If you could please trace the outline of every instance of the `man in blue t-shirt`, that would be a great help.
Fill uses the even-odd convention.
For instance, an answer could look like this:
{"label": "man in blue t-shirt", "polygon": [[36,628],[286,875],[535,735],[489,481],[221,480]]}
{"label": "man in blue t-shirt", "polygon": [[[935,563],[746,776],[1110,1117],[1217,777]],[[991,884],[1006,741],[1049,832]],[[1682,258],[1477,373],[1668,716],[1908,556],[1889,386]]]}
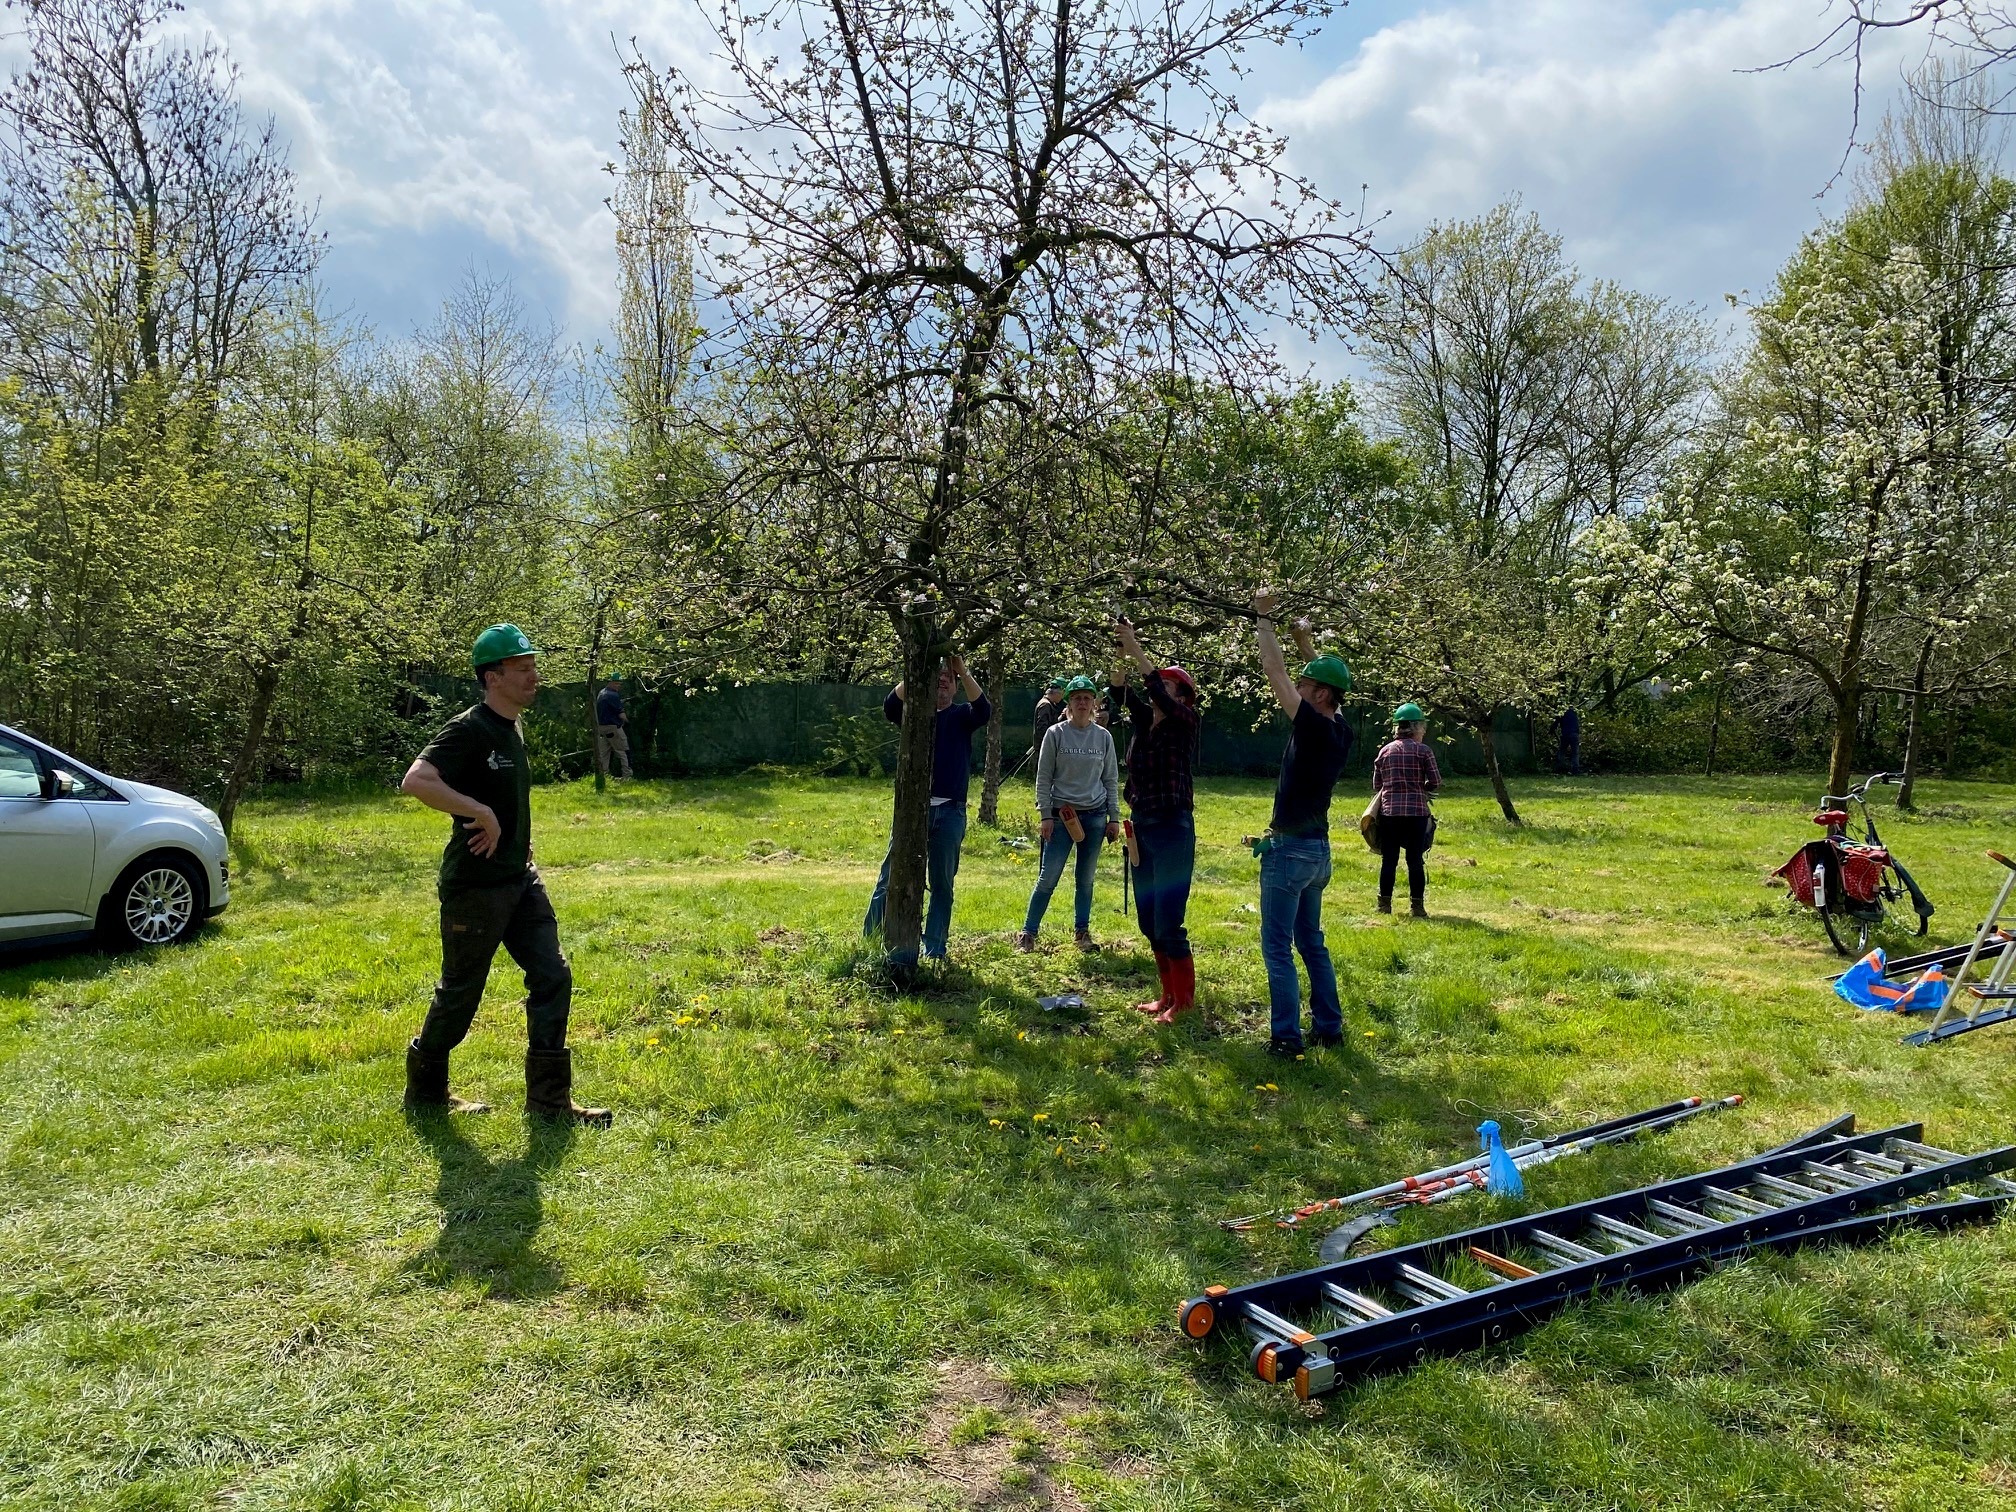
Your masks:
{"label": "man in blue t-shirt", "polygon": [[[966,804],[973,734],[988,724],[992,706],[960,656],[951,654],[937,678],[935,735],[927,857],[928,908],[923,930],[923,953],[928,960],[947,957],[954,888],[966,826]],[[875,936],[881,932],[889,881],[890,857],[886,855],[863,925],[863,935]],[[905,688],[900,681],[885,701],[884,713],[891,723],[902,723]],[[966,693],[967,703],[954,703],[955,688]]]}
{"label": "man in blue t-shirt", "polygon": [[596,696],[595,704],[596,730],[595,753],[598,773],[608,777],[612,753],[618,760],[620,778],[630,779],[633,774],[628,754],[627,725],[620,677],[610,677]]}
{"label": "man in blue t-shirt", "polygon": [[1342,1015],[1334,971],[1321,928],[1321,895],[1332,874],[1327,818],[1332,794],[1354,740],[1339,705],[1353,684],[1349,668],[1336,656],[1316,656],[1305,624],[1296,624],[1298,647],[1308,658],[1298,677],[1291,677],[1272,622],[1278,603],[1272,591],[1262,588],[1253,598],[1260,658],[1274,696],[1292,723],[1282,762],[1268,834],[1261,843],[1261,946],[1270,993],[1270,1053],[1287,1059],[1303,1055],[1299,984],[1293,957],[1299,952],[1310,979],[1311,1041],[1320,1047],[1342,1044]]}

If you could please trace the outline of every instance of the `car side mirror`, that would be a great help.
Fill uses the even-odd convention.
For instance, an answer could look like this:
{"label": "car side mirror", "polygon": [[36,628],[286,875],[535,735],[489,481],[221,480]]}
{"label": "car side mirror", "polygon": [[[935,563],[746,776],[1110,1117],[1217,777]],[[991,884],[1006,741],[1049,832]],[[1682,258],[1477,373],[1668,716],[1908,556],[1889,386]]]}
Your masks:
{"label": "car side mirror", "polygon": [[40,785],[42,799],[51,801],[70,796],[75,792],[75,780],[69,773],[54,769],[48,769],[41,774]]}

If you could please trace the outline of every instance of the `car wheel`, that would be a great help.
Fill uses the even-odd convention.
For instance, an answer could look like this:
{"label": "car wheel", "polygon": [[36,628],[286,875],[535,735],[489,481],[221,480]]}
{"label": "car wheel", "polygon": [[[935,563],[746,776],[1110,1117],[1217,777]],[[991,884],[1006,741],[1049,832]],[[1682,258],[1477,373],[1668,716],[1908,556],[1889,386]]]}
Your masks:
{"label": "car wheel", "polygon": [[175,944],[191,938],[204,922],[206,890],[203,877],[193,862],[178,855],[161,854],[143,858],[127,868],[106,898],[102,917],[105,933],[118,949]]}

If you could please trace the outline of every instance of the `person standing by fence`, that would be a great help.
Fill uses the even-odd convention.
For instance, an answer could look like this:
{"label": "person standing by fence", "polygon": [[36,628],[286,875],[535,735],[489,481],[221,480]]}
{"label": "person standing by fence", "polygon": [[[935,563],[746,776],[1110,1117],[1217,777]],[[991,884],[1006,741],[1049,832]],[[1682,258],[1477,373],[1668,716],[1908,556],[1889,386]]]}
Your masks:
{"label": "person standing by fence", "polygon": [[[966,810],[973,734],[987,726],[993,706],[958,654],[952,654],[938,675],[935,691],[936,709],[928,839],[926,882],[929,898],[922,939],[925,959],[946,959],[956,880],[967,823]],[[865,936],[879,935],[885,916],[891,858],[886,853],[862,927]],[[889,723],[901,725],[906,688],[900,681],[885,700],[884,713]],[[965,692],[967,703],[954,702],[955,689]]]}
{"label": "person standing by fence", "polygon": [[611,676],[596,695],[595,706],[597,734],[595,752],[598,773],[605,777],[609,775],[612,754],[618,763],[620,778],[628,780],[633,774],[628,753],[627,720],[622,693],[622,679]]}
{"label": "person standing by fence", "polygon": [[1081,675],[1071,680],[1066,689],[1067,717],[1048,730],[1038,757],[1036,799],[1041,822],[1041,864],[1022,930],[1014,939],[1017,951],[1032,952],[1044,914],[1074,846],[1077,854],[1074,901],[1076,942],[1081,951],[1097,950],[1090,928],[1097,864],[1103,842],[1120,838],[1118,819],[1119,777],[1117,756],[1111,733],[1094,721],[1100,694],[1090,678]]}
{"label": "person standing by fence", "polygon": [[1335,976],[1321,927],[1322,893],[1332,874],[1327,818],[1333,791],[1354,739],[1339,704],[1352,685],[1351,671],[1341,659],[1330,655],[1309,658],[1298,677],[1291,677],[1272,622],[1278,600],[1264,587],[1253,598],[1260,660],[1278,704],[1291,721],[1291,733],[1282,761],[1269,831],[1260,841],[1261,947],[1270,986],[1270,1054],[1293,1059],[1304,1052],[1295,954],[1299,953],[1310,978],[1311,1040],[1320,1047],[1342,1043],[1342,1013]]}
{"label": "person standing by fence", "polygon": [[1144,674],[1144,689],[1138,692],[1126,682],[1124,669],[1115,673],[1115,691],[1124,700],[1133,732],[1126,762],[1125,797],[1130,807],[1132,834],[1139,857],[1132,871],[1138,925],[1154,954],[1162,991],[1155,1000],[1134,1005],[1166,1025],[1195,1005],[1196,982],[1194,960],[1186,926],[1187,907],[1195,870],[1194,769],[1201,724],[1196,683],[1181,667],[1160,667],[1145,654],[1131,623],[1122,616],[1114,627],[1122,650]]}
{"label": "person standing by fence", "polygon": [[1373,782],[1380,801],[1377,833],[1381,857],[1378,911],[1390,915],[1399,855],[1405,852],[1413,917],[1425,918],[1425,853],[1432,838],[1432,798],[1443,784],[1435,753],[1424,743],[1425,712],[1411,700],[1393,711],[1395,737],[1375,756]]}

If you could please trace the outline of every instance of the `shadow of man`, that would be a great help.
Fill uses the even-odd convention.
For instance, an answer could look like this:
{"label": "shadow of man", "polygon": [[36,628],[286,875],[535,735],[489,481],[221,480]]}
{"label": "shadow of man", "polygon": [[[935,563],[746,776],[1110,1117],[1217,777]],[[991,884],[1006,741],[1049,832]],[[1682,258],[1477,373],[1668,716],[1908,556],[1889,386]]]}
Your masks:
{"label": "shadow of man", "polygon": [[409,1121],[440,1164],[436,1198],[442,1213],[442,1229],[431,1249],[411,1262],[411,1268],[437,1285],[448,1286],[465,1279],[478,1285],[486,1295],[503,1299],[547,1296],[564,1286],[563,1270],[530,1248],[543,1217],[541,1180],[563,1161],[578,1132],[572,1122],[529,1121],[526,1148],[517,1158],[495,1163],[462,1132],[458,1119],[440,1111],[409,1114]]}

